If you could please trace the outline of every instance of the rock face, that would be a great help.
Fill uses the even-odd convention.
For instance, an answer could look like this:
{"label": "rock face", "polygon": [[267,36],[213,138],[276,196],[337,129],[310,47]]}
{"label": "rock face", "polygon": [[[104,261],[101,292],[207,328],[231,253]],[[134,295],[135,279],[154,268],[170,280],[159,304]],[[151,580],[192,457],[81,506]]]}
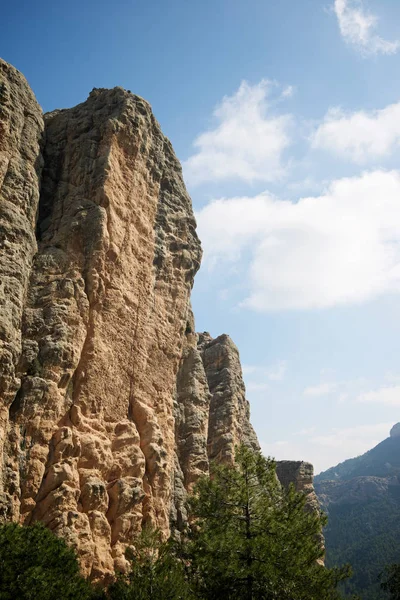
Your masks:
{"label": "rock face", "polygon": [[[39,191],[37,167],[42,162],[38,144],[43,127],[41,113],[21,76],[2,62],[3,71],[9,75],[9,113],[21,118],[18,133],[2,142],[3,155],[20,170],[9,168],[2,186],[5,260],[1,280],[10,273],[10,282],[3,286],[6,311],[2,319],[2,351],[8,362],[2,361],[1,403],[7,414],[2,420],[2,434],[5,439],[3,463],[3,514],[26,523],[39,519],[79,548],[84,572],[96,578],[124,565],[124,550],[145,521],[151,521],[168,534],[175,443],[173,401],[188,317],[190,292],[201,256],[191,204],[183,183],[180,165],[146,102],[122,89],[92,91],[87,101],[73,109],[51,113],[46,118],[36,252],[35,227]],[[15,202],[22,216],[3,201]],[[28,135],[29,146],[22,152],[20,145]],[[35,109],[35,120],[28,115]]]}
{"label": "rock face", "polygon": [[223,462],[233,462],[234,458],[235,448],[239,443],[244,443],[253,448],[259,450],[258,440],[250,423],[250,408],[245,396],[245,391],[238,349],[228,335],[222,335],[213,340],[207,332],[199,336],[199,342],[198,346],[201,354],[211,396],[210,403],[210,413],[208,427],[208,453],[210,458]]}
{"label": "rock face", "polygon": [[390,478],[362,476],[340,482],[338,481],[325,481],[317,484],[318,498],[321,506],[328,514],[332,505],[339,506],[346,505],[361,505],[373,501],[380,501],[390,495],[395,495],[400,496],[400,484],[399,477],[390,477]]}
{"label": "rock face", "polygon": [[172,527],[178,532],[186,520],[185,497],[200,475],[208,472],[210,458],[232,463],[236,444],[243,442],[258,450],[258,442],[250,422],[238,351],[228,336],[196,335],[189,294],[202,257],[191,202],[183,182],[180,164],[145,100],[122,89],[93,89],[87,101],[72,109],[55,111],[44,116],[23,76],[6,62],[0,62],[0,517],[28,524],[38,519],[78,549],[84,575],[103,581],[126,566],[124,553],[144,524],[151,523],[168,536]]}
{"label": "rock face", "polygon": [[35,223],[39,198],[39,183],[42,165],[40,144],[44,128],[42,112],[24,77],[10,65],[0,59],[0,257],[0,452],[0,461],[2,457],[5,432],[7,428],[9,409],[20,386],[18,370],[22,347],[21,323],[33,257],[37,249],[35,234]]}
{"label": "rock face", "polygon": [[309,510],[314,511],[319,510],[319,503],[313,485],[313,467],[310,463],[302,461],[278,461],[276,471],[279,480],[282,485],[287,488],[293,482],[296,491],[304,493],[307,497],[307,501],[306,505]]}
{"label": "rock face", "polygon": [[177,400],[175,408],[176,440],[177,451],[175,475],[175,500],[172,510],[172,522],[179,531],[185,521],[186,515],[184,505],[186,495],[200,475],[207,473],[210,460],[228,463],[234,463],[235,447],[242,443],[258,451],[259,447],[256,435],[250,423],[249,404],[246,398],[239,353],[236,346],[226,334],[213,339],[208,332],[197,335],[193,334],[193,318],[188,323],[187,336],[177,380]]}
{"label": "rock face", "polygon": [[[321,506],[318,498],[315,492],[313,482],[313,465],[307,462],[301,461],[278,461],[276,467],[276,474],[282,486],[287,489],[292,483],[297,491],[306,495],[305,510],[320,514],[321,510]],[[321,547],[325,549],[325,540],[322,531],[318,538]],[[318,562],[324,565],[324,558],[320,558]]]}
{"label": "rock face", "polygon": [[397,423],[391,428],[390,433],[390,437],[392,438],[396,438],[400,437],[400,423]]}

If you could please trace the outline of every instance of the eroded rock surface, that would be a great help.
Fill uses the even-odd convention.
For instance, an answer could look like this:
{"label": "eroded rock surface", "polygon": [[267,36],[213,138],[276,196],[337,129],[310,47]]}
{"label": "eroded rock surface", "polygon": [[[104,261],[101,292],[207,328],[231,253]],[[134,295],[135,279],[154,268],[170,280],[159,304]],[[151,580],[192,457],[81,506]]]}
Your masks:
{"label": "eroded rock surface", "polygon": [[[27,238],[31,244],[21,260],[30,276],[29,290],[18,291],[18,307],[24,318],[15,319],[14,337],[23,336],[23,352],[15,345],[12,365],[19,363],[15,377],[11,372],[8,396],[2,392],[2,404],[9,407],[9,422],[4,431],[6,436],[3,477],[6,500],[3,510],[11,517],[27,523],[39,518],[79,548],[85,573],[95,578],[124,565],[124,549],[145,521],[150,521],[168,535],[175,442],[173,401],[188,316],[190,292],[201,255],[191,204],[183,183],[180,165],[146,102],[118,87],[113,90],[93,90],[86,102],[70,110],[56,111],[46,116],[46,138],[38,224],[38,248],[32,268],[24,256],[35,251],[34,229],[36,206],[26,206],[30,217]],[[40,157],[37,146],[32,159],[32,164]],[[14,225],[14,214],[8,213],[8,223]]]}
{"label": "eroded rock surface", "polygon": [[166,536],[185,525],[185,497],[200,476],[208,472],[210,460],[233,462],[236,445],[243,442],[256,449],[260,448],[250,421],[238,350],[226,334],[214,339],[208,334],[196,334],[190,303],[191,287],[202,256],[190,199],[183,183],[181,169],[168,140],[164,137],[147,101],[122,89],[93,89],[87,101],[69,110],[58,110],[46,115],[44,127],[41,110],[23,76],[7,63],[0,63],[0,517],[28,524],[39,519],[78,550],[84,575],[103,581],[126,566],[125,551],[146,522],[155,525]]}
{"label": "eroded rock surface", "polygon": [[[304,461],[290,461],[286,460],[276,462],[276,473],[281,484],[284,488],[288,488],[292,483],[296,491],[306,495],[305,511],[306,510],[319,515],[321,512],[321,505],[315,491],[313,481],[313,465]],[[325,540],[322,530],[318,537],[321,548],[325,550]],[[318,560],[319,564],[324,564],[324,558]]]}
{"label": "eroded rock surface", "polygon": [[[37,248],[35,236],[35,223],[39,199],[39,183],[42,166],[41,145],[44,127],[41,109],[22,74],[13,67],[0,59],[0,400],[0,462],[2,458],[5,431],[7,430],[10,406],[20,386],[19,365],[22,348],[22,318],[33,257]],[[0,480],[0,497],[7,501],[4,495],[4,489]]]}
{"label": "eroded rock surface", "polygon": [[175,406],[176,440],[176,467],[174,473],[174,502],[172,506],[171,519],[174,526],[179,530],[186,521],[185,504],[186,496],[201,475],[207,474],[210,460],[228,463],[234,463],[235,448],[242,443],[258,450],[259,446],[256,435],[250,423],[250,407],[246,397],[238,349],[229,337],[225,334],[213,339],[208,332],[196,335],[194,331],[194,321],[192,315],[187,324],[186,339],[177,380],[177,394]]}
{"label": "eroded rock surface", "polygon": [[238,444],[243,443],[258,450],[259,446],[256,435],[250,423],[250,410],[249,403],[246,398],[240,359],[238,349],[229,336],[224,334],[214,339],[207,332],[199,335],[198,345],[202,358],[211,396],[208,429],[208,454],[210,459],[215,459],[222,462],[230,462],[234,461],[235,448]]}
{"label": "eroded rock surface", "polygon": [[319,503],[314,489],[313,480],[313,465],[307,462],[301,461],[290,461],[286,460],[277,462],[276,471],[279,480],[282,485],[287,488],[293,482],[296,491],[306,494],[307,498],[307,502],[306,505],[309,510],[319,510]]}

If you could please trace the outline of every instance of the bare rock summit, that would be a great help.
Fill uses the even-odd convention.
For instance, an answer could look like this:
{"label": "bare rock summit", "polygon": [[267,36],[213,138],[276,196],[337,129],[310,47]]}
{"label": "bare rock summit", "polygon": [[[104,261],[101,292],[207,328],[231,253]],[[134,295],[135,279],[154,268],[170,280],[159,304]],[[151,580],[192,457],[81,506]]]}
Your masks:
{"label": "bare rock summit", "polygon": [[390,437],[392,438],[396,438],[400,437],[400,423],[397,423],[391,428],[390,433]]}

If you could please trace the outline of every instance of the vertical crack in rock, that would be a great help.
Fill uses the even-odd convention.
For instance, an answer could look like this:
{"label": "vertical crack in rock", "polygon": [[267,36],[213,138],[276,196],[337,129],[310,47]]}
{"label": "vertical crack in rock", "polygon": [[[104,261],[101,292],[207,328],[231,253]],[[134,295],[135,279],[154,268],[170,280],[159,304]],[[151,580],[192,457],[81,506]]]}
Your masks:
{"label": "vertical crack in rock", "polygon": [[[24,340],[20,374],[22,383],[7,430],[7,456],[11,473],[18,475],[9,509],[22,523],[40,520],[78,548],[84,573],[95,579],[109,575],[125,566],[124,552],[146,520],[151,522],[168,535],[174,450],[175,446],[173,404],[177,373],[185,335],[190,292],[201,256],[190,200],[183,183],[180,165],[145,101],[119,88],[93,91],[86,102],[74,108],[46,114],[46,140],[37,236],[38,249],[31,272],[22,324],[17,324]],[[30,232],[34,248],[34,210]]]}
{"label": "vertical crack in rock", "polygon": [[202,257],[191,203],[182,178],[181,166],[152,113],[148,103],[121,88],[93,90],[86,102],[67,110],[57,110],[44,117],[26,81],[18,71],[0,59],[0,518],[29,524],[39,519],[78,550],[84,576],[107,582],[117,570],[126,569],[125,551],[146,522],[158,527],[166,538],[172,529],[179,534],[187,519],[185,500],[198,478],[209,471],[209,460],[233,462],[235,446],[242,442],[257,450],[258,442],[250,422],[238,351],[226,334],[214,339],[207,334],[196,334],[189,296]]}
{"label": "vertical crack in rock", "polygon": [[222,462],[233,462],[236,446],[243,443],[259,451],[259,446],[256,435],[250,423],[250,410],[249,403],[246,398],[239,353],[237,348],[229,336],[224,334],[214,339],[207,333],[199,335],[199,349],[201,353],[211,395],[210,410],[208,429],[208,454],[210,459],[215,459]]}
{"label": "vertical crack in rock", "polygon": [[174,406],[175,424],[175,441],[176,451],[173,487],[174,491],[174,497],[171,507],[171,520],[173,529],[179,532],[184,526],[187,519],[185,504],[187,492],[192,490],[194,485],[200,476],[208,473],[209,465],[207,446],[208,425],[211,395],[208,387],[208,383],[201,355],[197,345],[198,337],[195,331],[193,314],[190,308],[186,328],[185,342],[177,378],[177,392]]}

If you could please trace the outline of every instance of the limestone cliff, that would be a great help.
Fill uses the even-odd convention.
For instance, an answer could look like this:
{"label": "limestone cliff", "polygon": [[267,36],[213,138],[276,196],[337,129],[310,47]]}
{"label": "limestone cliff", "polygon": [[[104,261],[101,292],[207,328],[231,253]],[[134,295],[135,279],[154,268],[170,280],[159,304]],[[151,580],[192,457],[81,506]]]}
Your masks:
{"label": "limestone cliff", "polygon": [[93,89],[86,102],[67,110],[58,110],[44,116],[23,76],[6,62],[0,62],[0,517],[28,524],[38,519],[77,548],[84,573],[94,579],[106,579],[125,566],[125,550],[146,521],[160,528],[166,536],[186,522],[185,497],[200,475],[208,472],[209,459],[231,462],[238,442],[259,448],[250,420],[238,351],[228,336],[196,335],[189,294],[202,256],[190,199],[184,186],[180,165],[146,101],[122,89]]}
{"label": "limestone cliff", "polygon": [[35,234],[35,224],[39,198],[39,183],[42,165],[40,143],[44,129],[42,112],[24,77],[13,67],[0,60],[0,270],[0,438],[0,461],[2,456],[4,437],[7,426],[9,408],[20,386],[20,379],[18,373],[22,347],[22,318],[33,257],[37,249]]}
{"label": "limestone cliff", "polygon": [[302,461],[288,461],[287,460],[277,462],[276,472],[281,485],[287,488],[293,482],[296,491],[306,494],[307,500],[306,507],[313,512],[319,510],[319,503],[314,489],[313,480],[313,467],[310,463]]}
{"label": "limestone cliff", "polygon": [[175,407],[176,455],[174,477],[174,502],[171,509],[171,519],[173,526],[179,530],[186,520],[185,503],[186,496],[199,476],[208,472],[209,459],[233,464],[236,446],[243,443],[255,449],[259,449],[257,437],[250,423],[249,404],[246,398],[239,353],[236,346],[226,334],[214,339],[207,333],[193,334],[194,322],[192,317],[188,322],[186,340],[177,379],[177,395]]}
{"label": "limestone cliff", "polygon": [[44,161],[38,206],[41,157],[39,142],[43,128],[41,112],[20,73],[2,62],[3,124],[1,146],[5,175],[2,187],[2,297],[2,376],[1,401],[4,413],[1,423],[4,446],[2,482],[2,513],[26,523],[39,519],[78,547],[85,573],[97,577],[123,566],[125,546],[148,519],[168,533],[175,440],[173,402],[188,316],[190,292],[201,256],[191,204],[182,180],[181,167],[146,102],[121,88],[93,91],[86,102],[74,108],[47,114],[42,149]]}

